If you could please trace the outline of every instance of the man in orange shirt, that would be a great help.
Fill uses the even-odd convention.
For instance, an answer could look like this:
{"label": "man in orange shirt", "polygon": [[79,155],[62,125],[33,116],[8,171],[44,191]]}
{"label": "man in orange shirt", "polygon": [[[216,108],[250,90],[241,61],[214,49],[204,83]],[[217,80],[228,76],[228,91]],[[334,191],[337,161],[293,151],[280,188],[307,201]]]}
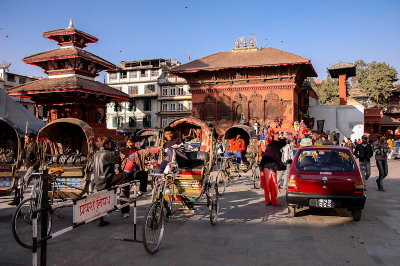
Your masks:
{"label": "man in orange shirt", "polygon": [[225,153],[225,158],[235,155],[237,158],[237,163],[240,164],[242,159],[242,152],[244,152],[246,148],[246,146],[244,140],[242,139],[240,134],[237,134],[236,138],[232,138],[230,141],[230,144],[229,151]]}

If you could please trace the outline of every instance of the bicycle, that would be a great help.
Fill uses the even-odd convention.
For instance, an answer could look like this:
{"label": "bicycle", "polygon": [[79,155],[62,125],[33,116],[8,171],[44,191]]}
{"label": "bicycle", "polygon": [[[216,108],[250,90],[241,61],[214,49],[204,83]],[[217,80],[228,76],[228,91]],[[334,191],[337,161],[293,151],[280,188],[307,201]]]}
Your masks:
{"label": "bicycle", "polygon": [[[24,200],[18,205],[12,217],[12,232],[15,239],[17,243],[23,247],[30,249],[32,248],[32,220],[33,212],[39,210],[42,205],[42,193],[43,171],[42,171],[31,174],[40,178],[36,179],[31,191],[31,197]],[[48,203],[51,207],[54,202],[54,195],[57,190],[57,183],[67,185],[57,180],[64,171],[63,169],[59,168],[52,168],[48,173],[50,177],[48,181],[51,187],[51,195]],[[52,224],[52,214],[54,214],[57,208],[50,208],[48,211],[48,216],[47,235],[49,235],[51,230]],[[42,216],[41,212],[38,212],[38,225],[42,224],[40,221]],[[40,235],[40,232],[37,233]]]}
{"label": "bicycle", "polygon": [[[157,252],[161,244],[163,238],[164,230],[164,207],[167,213],[167,218],[172,215],[172,208],[174,199],[170,192],[172,188],[172,194],[173,196],[174,185],[174,181],[176,174],[172,173],[166,175],[153,173],[154,183],[152,200],[153,202],[149,208],[145,217],[145,222],[143,228],[143,244],[145,249],[148,254],[153,254]],[[165,198],[168,195],[168,204]],[[167,189],[169,193],[167,194]]]}
{"label": "bicycle", "polygon": [[145,249],[148,254],[155,254],[158,250],[162,242],[165,228],[164,217],[169,218],[178,211],[177,205],[181,203],[184,206],[205,205],[208,207],[210,214],[210,221],[213,226],[217,224],[218,212],[219,208],[218,201],[218,189],[214,182],[209,182],[207,179],[200,193],[199,199],[203,194],[207,195],[207,203],[201,203],[196,200],[194,202],[186,199],[183,195],[178,195],[175,190],[175,179],[178,175],[177,166],[172,164],[171,171],[166,174],[154,174],[156,178],[153,190],[153,194],[152,198],[153,202],[150,206],[146,214],[143,229],[143,244]]}
{"label": "bicycle", "polygon": [[240,178],[239,167],[239,166],[236,161],[237,161],[237,156],[233,155],[229,157],[224,157],[223,153],[219,158],[221,162],[220,165],[221,166],[217,173],[216,178],[216,183],[218,187],[218,195],[222,197],[225,192],[226,188],[230,182],[230,176],[231,176],[233,172],[237,172]]}

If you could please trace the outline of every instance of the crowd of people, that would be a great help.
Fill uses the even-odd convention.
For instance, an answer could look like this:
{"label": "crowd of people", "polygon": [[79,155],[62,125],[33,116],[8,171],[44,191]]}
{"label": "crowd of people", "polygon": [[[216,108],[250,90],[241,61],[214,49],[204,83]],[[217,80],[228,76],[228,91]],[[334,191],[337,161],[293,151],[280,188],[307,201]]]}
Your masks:
{"label": "crowd of people", "polygon": [[[278,122],[274,128],[267,122],[263,127],[257,128],[259,154],[262,158],[260,163],[261,171],[261,186],[265,192],[265,203],[268,205],[272,204],[278,206],[282,204],[277,201],[277,195],[281,188],[287,188],[287,183],[290,167],[293,159],[298,149],[303,146],[322,145],[335,145],[339,146],[339,134],[335,132],[327,132],[323,134],[314,133],[306,127],[303,121],[299,122],[295,121],[294,123],[290,123],[297,133],[287,132],[280,131]],[[367,135],[363,135],[361,139],[355,139],[352,141],[348,138],[342,141],[340,145],[349,148],[359,161],[359,166],[364,182],[370,178],[371,172],[371,165],[370,160],[375,154],[375,159],[379,174],[376,180],[378,191],[385,191],[383,184],[384,179],[388,174],[388,165],[387,160],[393,158],[394,148],[394,139],[387,140],[385,135],[378,135],[377,139],[374,143]],[[257,121],[254,125],[260,125]]]}
{"label": "crowd of people", "polygon": [[[278,206],[282,204],[276,199],[279,192],[287,187],[288,177],[291,164],[298,149],[303,146],[322,145],[338,145],[346,147],[359,159],[359,167],[364,181],[369,180],[371,173],[371,158],[375,155],[376,165],[380,175],[376,180],[378,191],[384,191],[384,179],[388,174],[388,165],[387,160],[391,158],[394,150],[394,143],[393,139],[386,140],[385,135],[379,135],[375,143],[366,135],[352,141],[348,138],[339,143],[339,135],[335,132],[327,132],[323,134],[318,134],[309,130],[303,121],[294,121],[288,125],[295,130],[287,131],[281,131],[282,121],[278,116],[274,121],[274,125],[267,121],[263,125],[256,121],[249,124],[257,131],[258,143],[258,155],[261,173],[261,186],[264,190],[265,204]],[[140,195],[147,192],[148,178],[145,162],[152,152],[148,149],[140,149],[135,136],[127,136],[126,141],[126,147],[115,149],[110,138],[103,137],[98,139],[97,150],[90,165],[94,174],[94,183],[98,191],[112,186],[126,183],[133,180],[140,180]],[[181,150],[183,141],[175,135],[172,128],[167,127],[164,131],[165,145],[165,156],[156,172],[162,173],[170,162],[176,161],[181,165],[188,159]],[[28,186],[32,178],[32,172],[38,169],[39,163],[35,138],[32,134],[26,134],[25,139],[26,144],[22,156],[27,170],[23,179],[24,187]],[[235,154],[238,164],[242,163],[242,154],[246,148],[242,135],[238,134],[230,140],[229,146],[225,152],[225,158]],[[125,203],[129,193],[129,186],[121,190],[121,204]],[[129,205],[121,210],[123,217],[129,217]],[[100,225],[109,224],[102,219]]]}

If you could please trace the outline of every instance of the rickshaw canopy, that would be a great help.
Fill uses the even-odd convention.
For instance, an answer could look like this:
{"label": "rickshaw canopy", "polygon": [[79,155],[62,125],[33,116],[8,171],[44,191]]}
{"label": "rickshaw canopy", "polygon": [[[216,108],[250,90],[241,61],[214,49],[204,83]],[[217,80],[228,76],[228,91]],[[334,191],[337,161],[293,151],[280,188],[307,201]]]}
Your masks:
{"label": "rickshaw canopy", "polygon": [[40,129],[46,125],[46,123],[40,119],[35,116],[29,111],[10,97],[4,90],[0,90],[0,119],[4,121],[8,124],[15,128],[19,134],[25,134],[26,126],[27,121],[28,123],[28,132],[37,133]]}
{"label": "rickshaw canopy", "polygon": [[[241,134],[244,141],[245,141],[246,145],[249,145],[250,141],[250,139],[255,138],[257,137],[256,132],[252,127],[246,125],[238,124],[240,125],[235,125],[227,129],[227,130],[224,135],[224,139],[227,140],[231,139],[236,137],[237,134]],[[242,134],[245,133],[245,135]]]}
{"label": "rickshaw canopy", "polygon": [[[183,118],[180,118],[171,122],[168,126],[174,128],[179,127],[183,127],[186,125],[185,124],[194,126],[201,130],[201,132],[200,151],[203,151],[209,153],[212,146],[212,132],[210,128],[206,125],[206,123],[198,119],[191,117],[187,117]],[[163,131],[164,132],[165,128]]]}
{"label": "rickshaw canopy", "polygon": [[94,132],[92,128],[85,122],[81,120],[74,118],[62,118],[54,121],[50,123],[44,127],[39,131],[38,138],[47,138],[50,136],[50,132],[56,127],[63,123],[72,124],[77,126],[81,128],[83,132],[86,137],[87,142],[94,140]]}

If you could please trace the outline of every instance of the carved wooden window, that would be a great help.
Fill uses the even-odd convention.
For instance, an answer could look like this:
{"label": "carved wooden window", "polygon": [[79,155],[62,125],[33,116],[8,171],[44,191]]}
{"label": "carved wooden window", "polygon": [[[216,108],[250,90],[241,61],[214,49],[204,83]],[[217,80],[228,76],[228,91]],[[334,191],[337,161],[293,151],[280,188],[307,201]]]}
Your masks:
{"label": "carved wooden window", "polygon": [[215,98],[209,95],[205,97],[204,101],[203,110],[202,109],[204,120],[211,121],[217,120],[216,119],[216,107],[215,109],[216,100]]}
{"label": "carved wooden window", "polygon": [[253,119],[257,119],[257,120],[261,119],[261,114],[259,106],[255,104],[253,104],[251,105],[252,113],[251,118]]}

